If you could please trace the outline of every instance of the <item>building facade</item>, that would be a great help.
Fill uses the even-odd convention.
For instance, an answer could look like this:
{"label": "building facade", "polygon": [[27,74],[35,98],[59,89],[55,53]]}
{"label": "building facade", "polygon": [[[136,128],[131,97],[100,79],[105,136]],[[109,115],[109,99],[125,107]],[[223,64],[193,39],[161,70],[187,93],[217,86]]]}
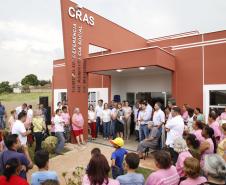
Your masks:
{"label": "building facade", "polygon": [[121,100],[129,100],[132,104],[137,100],[144,98],[162,98],[165,102],[168,97],[172,97],[176,99],[177,105],[181,106],[185,103],[193,107],[200,107],[207,116],[210,108],[223,108],[226,103],[226,31],[221,31],[201,34],[197,31],[188,32],[174,35],[151,39],[146,39],[104,18],[85,8],[81,8],[76,4],[68,0],[61,0],[61,8],[65,58],[53,61],[53,106],[56,107],[56,103],[64,99],[68,100],[70,114],[74,108],[79,107],[87,121],[87,116],[88,102],[94,104],[100,98],[107,102],[111,101],[116,96],[120,96]]}

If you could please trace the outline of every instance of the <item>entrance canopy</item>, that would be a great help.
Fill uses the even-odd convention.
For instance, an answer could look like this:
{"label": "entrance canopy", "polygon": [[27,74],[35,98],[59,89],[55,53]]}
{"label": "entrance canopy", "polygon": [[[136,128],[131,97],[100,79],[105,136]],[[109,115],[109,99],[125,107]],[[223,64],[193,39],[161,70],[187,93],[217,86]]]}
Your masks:
{"label": "entrance canopy", "polygon": [[171,71],[175,71],[175,57],[170,53],[169,52],[158,47],[146,47],[148,48],[144,48],[119,52],[112,53],[96,56],[90,57],[85,59],[86,63],[86,70],[88,73],[95,72],[114,70],[121,69],[135,68],[151,66],[157,66]]}

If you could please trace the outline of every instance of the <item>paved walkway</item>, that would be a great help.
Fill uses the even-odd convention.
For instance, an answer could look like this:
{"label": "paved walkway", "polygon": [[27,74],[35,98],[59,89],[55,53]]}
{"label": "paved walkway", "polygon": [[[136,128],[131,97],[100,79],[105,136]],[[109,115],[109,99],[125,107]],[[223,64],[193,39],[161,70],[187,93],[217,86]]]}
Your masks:
{"label": "paved walkway", "polygon": [[[111,153],[114,151],[114,148],[110,146],[108,142],[106,141],[101,141],[105,144],[91,143],[87,143],[87,145],[83,148],[76,148],[75,145],[71,144],[67,144],[66,147],[70,148],[72,150],[68,152],[61,156],[57,156],[51,159],[50,160],[50,170],[52,170],[56,171],[60,179],[60,184],[63,185],[65,184],[62,174],[63,172],[67,172],[71,174],[75,168],[75,167],[80,166],[86,167],[89,161],[91,156],[90,155],[91,150],[96,147],[100,148],[102,153],[104,154],[109,161],[110,162]],[[146,168],[155,169],[155,167],[152,157],[151,159],[150,157],[145,160],[141,160],[140,166]],[[30,182],[30,179],[31,173],[37,171],[37,167],[36,166],[31,170],[29,171],[28,176]],[[126,141],[125,148],[128,146],[132,147],[129,149],[133,149],[132,146],[127,144],[127,142]],[[109,146],[106,145],[108,144]]]}

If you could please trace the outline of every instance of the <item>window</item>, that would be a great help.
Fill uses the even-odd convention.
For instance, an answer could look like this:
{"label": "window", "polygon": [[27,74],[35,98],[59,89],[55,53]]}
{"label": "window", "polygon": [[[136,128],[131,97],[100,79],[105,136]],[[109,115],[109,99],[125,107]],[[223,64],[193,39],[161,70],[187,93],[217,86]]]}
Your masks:
{"label": "window", "polygon": [[210,105],[213,106],[225,106],[226,104],[226,90],[212,90],[214,91],[210,91]]}

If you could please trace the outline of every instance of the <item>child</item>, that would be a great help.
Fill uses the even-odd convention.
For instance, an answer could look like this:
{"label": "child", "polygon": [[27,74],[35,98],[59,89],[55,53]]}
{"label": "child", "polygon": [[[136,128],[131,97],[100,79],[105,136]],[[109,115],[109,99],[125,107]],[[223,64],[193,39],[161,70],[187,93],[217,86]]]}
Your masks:
{"label": "child", "polygon": [[189,152],[189,148],[188,148],[186,143],[184,139],[180,138],[178,138],[174,140],[174,151],[178,153],[179,154],[178,157],[176,164],[176,168],[178,173],[180,177],[184,177],[185,175],[183,170],[184,164],[184,160],[188,157],[192,157],[191,153]]}
{"label": "child", "polygon": [[48,171],[49,167],[49,153],[45,151],[41,150],[35,153],[34,161],[35,163],[38,167],[39,171],[32,174],[31,179],[31,185],[39,185],[46,180],[50,180],[50,179],[59,181],[58,180],[58,178],[56,172],[52,171]]}
{"label": "child", "polygon": [[91,151],[91,157],[98,154],[101,154],[101,150],[98,148],[93,148]]}
{"label": "child", "polygon": [[181,182],[180,185],[188,185],[197,184],[201,184],[207,181],[205,177],[199,176],[200,172],[200,164],[198,159],[191,157],[189,157],[185,159],[184,164],[184,171],[187,178],[187,179]]}
{"label": "child", "polygon": [[151,173],[146,182],[146,185],[178,185],[180,179],[176,169],[171,163],[171,158],[169,153],[163,150],[160,151],[156,152],[155,152],[154,156],[155,162],[155,164],[158,169],[156,172]]}
{"label": "child", "polygon": [[125,169],[127,172],[127,174],[119,176],[118,176],[116,180],[118,180],[120,183],[120,185],[136,184],[137,185],[144,185],[144,176],[141,174],[135,172],[136,169],[138,168],[140,160],[138,155],[135,153],[128,153],[125,158],[126,163],[125,164]]}
{"label": "child", "polygon": [[[96,155],[97,155],[101,154],[101,150],[98,148],[93,148],[91,151],[91,158]],[[87,164],[86,172],[87,174],[89,167]]]}
{"label": "child", "polygon": [[115,150],[112,154],[111,158],[112,162],[112,176],[114,179],[118,177],[119,175],[123,175],[123,164],[124,156],[128,153],[128,151],[121,147],[124,145],[124,142],[122,138],[118,137],[115,139],[110,141],[113,146],[115,149]]}

